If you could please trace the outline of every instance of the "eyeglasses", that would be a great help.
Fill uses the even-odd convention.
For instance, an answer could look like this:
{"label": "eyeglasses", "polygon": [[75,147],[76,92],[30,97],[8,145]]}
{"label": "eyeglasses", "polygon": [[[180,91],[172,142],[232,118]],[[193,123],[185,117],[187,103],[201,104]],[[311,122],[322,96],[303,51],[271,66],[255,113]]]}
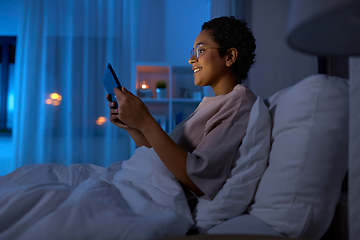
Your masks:
{"label": "eyeglasses", "polygon": [[194,56],[197,58],[201,57],[204,53],[206,49],[220,49],[220,47],[208,47],[201,44],[197,45],[196,44],[195,48],[190,51],[190,59],[193,55]]}

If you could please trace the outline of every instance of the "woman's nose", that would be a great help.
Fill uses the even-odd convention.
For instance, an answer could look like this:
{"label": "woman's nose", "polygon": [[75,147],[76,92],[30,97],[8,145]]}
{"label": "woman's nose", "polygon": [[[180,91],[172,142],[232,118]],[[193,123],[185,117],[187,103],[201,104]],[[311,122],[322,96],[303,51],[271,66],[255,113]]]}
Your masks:
{"label": "woman's nose", "polygon": [[192,55],[189,59],[189,61],[188,59],[189,64],[194,64],[197,60],[196,56],[194,55]]}

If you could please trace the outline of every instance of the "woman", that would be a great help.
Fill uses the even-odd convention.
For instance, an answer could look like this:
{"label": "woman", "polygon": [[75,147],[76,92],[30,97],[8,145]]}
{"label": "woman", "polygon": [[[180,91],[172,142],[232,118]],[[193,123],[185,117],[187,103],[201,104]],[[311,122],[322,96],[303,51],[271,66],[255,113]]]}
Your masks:
{"label": "woman", "polygon": [[251,108],[256,99],[251,90],[242,84],[247,77],[248,72],[255,59],[255,40],[245,21],[238,20],[233,17],[220,17],[204,23],[201,31],[195,40],[189,61],[194,72],[194,83],[198,86],[211,86],[216,97],[205,97],[196,110],[173,130],[169,137],[151,115],[142,101],[126,89],[113,89],[119,105],[111,101],[111,96],[107,94],[110,110],[110,121],[117,126],[127,131],[138,146],[145,146],[153,149],[170,172],[185,186],[184,190],[190,190],[190,195],[212,199],[216,194],[229,175],[233,162],[245,133]]}
{"label": "woman", "polygon": [[8,175],[0,177],[0,218],[5,220],[0,225],[0,239],[157,239],[165,237],[185,235],[194,225],[191,210],[198,197],[212,199],[228,176],[247,127],[250,111],[256,98],[252,92],[242,83],[254,61],[255,41],[245,22],[233,18],[223,17],[204,23],[202,30],[195,40],[189,61],[194,71],[194,83],[199,86],[211,86],[216,97],[205,97],[193,114],[177,126],[169,137],[153,118],[142,101],[124,88],[114,90],[118,103],[118,108],[108,95],[111,122],[128,132],[139,147],[128,161],[114,163],[106,168],[89,164],[74,164],[67,166],[56,164],[34,164],[20,167]]}

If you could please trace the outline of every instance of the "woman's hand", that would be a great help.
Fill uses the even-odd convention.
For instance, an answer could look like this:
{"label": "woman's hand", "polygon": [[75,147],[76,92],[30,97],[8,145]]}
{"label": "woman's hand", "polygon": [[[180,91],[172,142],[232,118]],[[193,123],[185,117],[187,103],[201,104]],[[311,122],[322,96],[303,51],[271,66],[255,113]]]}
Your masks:
{"label": "woman's hand", "polygon": [[118,107],[117,112],[119,121],[128,126],[137,129],[142,132],[144,128],[150,122],[156,122],[154,118],[153,118],[145,104],[138,97],[129,92],[124,86],[121,91],[118,87],[114,89],[114,93],[116,94],[116,98],[118,102]]}
{"label": "woman's hand", "polygon": [[110,110],[110,114],[109,118],[110,122],[117,126],[118,127],[125,130],[131,130],[131,128],[119,120],[118,115],[118,107],[116,102],[114,101],[112,101],[112,97],[111,94],[107,94],[106,97],[109,103],[108,105]]}
{"label": "woman's hand", "polygon": [[119,119],[118,112],[118,107],[116,102],[113,102],[110,93],[105,96],[109,103],[110,113],[110,122],[119,127],[127,131],[138,147],[143,146],[145,146],[151,148],[151,146],[143,134],[137,129],[125,124]]}

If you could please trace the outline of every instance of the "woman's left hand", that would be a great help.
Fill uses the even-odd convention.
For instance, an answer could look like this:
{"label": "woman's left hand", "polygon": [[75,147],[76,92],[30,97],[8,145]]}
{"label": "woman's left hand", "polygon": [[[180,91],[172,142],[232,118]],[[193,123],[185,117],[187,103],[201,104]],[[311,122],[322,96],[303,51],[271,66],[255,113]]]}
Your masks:
{"label": "woman's left hand", "polygon": [[141,99],[134,95],[124,87],[122,89],[116,88],[114,90],[118,104],[118,117],[120,121],[129,126],[137,129],[141,131],[147,121],[153,119],[148,109],[145,105],[141,100]]}

